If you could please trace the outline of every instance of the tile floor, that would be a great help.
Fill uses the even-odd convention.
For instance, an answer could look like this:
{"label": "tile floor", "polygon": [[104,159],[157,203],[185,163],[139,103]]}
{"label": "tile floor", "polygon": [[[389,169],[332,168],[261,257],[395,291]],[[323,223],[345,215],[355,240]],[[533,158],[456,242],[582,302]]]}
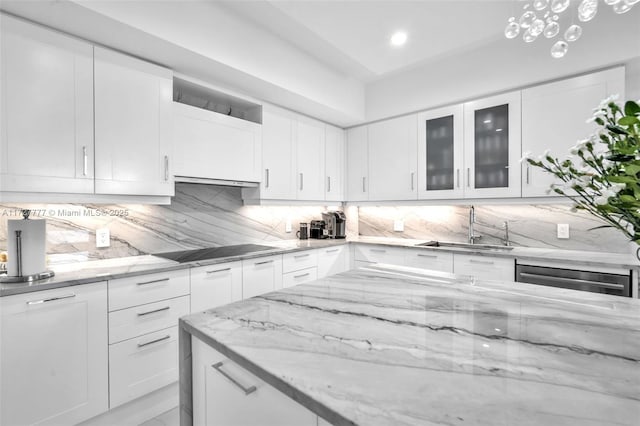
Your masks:
{"label": "tile floor", "polygon": [[178,406],[156,417],[146,421],[139,426],[179,426],[180,422]]}

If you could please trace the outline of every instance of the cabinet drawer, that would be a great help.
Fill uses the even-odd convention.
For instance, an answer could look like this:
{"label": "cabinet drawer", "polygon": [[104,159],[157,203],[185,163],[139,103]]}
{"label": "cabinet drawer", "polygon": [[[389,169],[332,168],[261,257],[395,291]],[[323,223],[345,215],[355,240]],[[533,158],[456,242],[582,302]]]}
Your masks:
{"label": "cabinet drawer", "polygon": [[220,306],[237,301],[242,300],[242,265],[241,261],[237,261],[194,268],[191,269],[191,312],[197,312],[202,311]]}
{"label": "cabinet drawer", "polygon": [[149,274],[126,278],[110,280],[108,284],[109,306],[109,311],[113,311],[181,296],[190,294],[189,274],[188,270],[182,270],[163,273]]}
{"label": "cabinet drawer", "polygon": [[305,269],[288,273],[283,275],[283,286],[284,288],[293,286],[317,280],[317,268],[315,267]]}
{"label": "cabinet drawer", "polygon": [[304,251],[286,254],[283,255],[283,273],[288,273],[293,271],[297,271],[308,268],[317,266],[317,258],[318,258],[316,250],[308,250]]}
{"label": "cabinet drawer", "polygon": [[406,262],[406,266],[414,267],[438,271],[452,273],[453,271],[453,253],[449,252],[438,252],[434,250],[428,250],[412,249],[407,251]]}
{"label": "cabinet drawer", "polygon": [[330,247],[322,249],[318,249],[318,279],[322,278],[346,271],[348,270],[347,259],[347,250],[345,245],[335,247]]}
{"label": "cabinet drawer", "polygon": [[178,326],[169,328],[115,344],[109,347],[109,368],[110,408],[113,408],[131,400],[167,385],[178,380]]}
{"label": "cabinet drawer", "polygon": [[282,255],[275,255],[245,260],[242,261],[242,298],[245,299],[276,290],[282,289]]}
{"label": "cabinet drawer", "polygon": [[405,249],[401,248],[381,246],[371,245],[357,245],[355,248],[355,260],[376,263],[383,263],[395,265],[405,265]]}
{"label": "cabinet drawer", "polygon": [[508,281],[514,281],[515,277],[515,261],[511,258],[502,258],[487,256],[465,255],[456,253],[454,256],[454,272],[457,274],[473,276],[478,279]]}
{"label": "cabinet drawer", "polygon": [[178,325],[178,318],[182,316],[190,313],[190,305],[189,296],[182,296],[180,297],[143,305],[117,311],[109,313],[109,344],[111,344],[132,338],[138,336]]}

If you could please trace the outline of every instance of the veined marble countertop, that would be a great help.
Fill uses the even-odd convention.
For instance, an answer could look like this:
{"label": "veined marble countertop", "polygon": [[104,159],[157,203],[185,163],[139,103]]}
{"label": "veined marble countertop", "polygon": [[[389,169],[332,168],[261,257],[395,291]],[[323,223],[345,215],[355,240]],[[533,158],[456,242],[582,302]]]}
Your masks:
{"label": "veined marble countertop", "polygon": [[[70,263],[54,265],[50,267],[57,275],[49,279],[30,283],[0,283],[0,297],[30,292],[90,283],[110,279],[216,264],[238,260],[251,259],[271,255],[327,247],[349,243],[357,243],[407,247],[412,247],[426,240],[376,237],[358,237],[349,239],[331,240],[288,240],[261,242],[256,243],[273,246],[273,249],[255,252],[243,255],[212,259],[186,263],[180,263],[151,255],[135,256],[121,258]],[[435,250],[491,256],[507,257],[525,260],[552,261],[570,263],[575,263],[577,269],[581,265],[627,269],[640,267],[637,261],[632,255],[611,253],[516,247],[509,251],[458,247],[419,247],[420,250]]]}
{"label": "veined marble countertop", "polygon": [[472,425],[637,426],[640,418],[640,300],[510,282],[472,281],[468,278],[405,267],[370,266],[182,318],[180,326],[335,425]]}

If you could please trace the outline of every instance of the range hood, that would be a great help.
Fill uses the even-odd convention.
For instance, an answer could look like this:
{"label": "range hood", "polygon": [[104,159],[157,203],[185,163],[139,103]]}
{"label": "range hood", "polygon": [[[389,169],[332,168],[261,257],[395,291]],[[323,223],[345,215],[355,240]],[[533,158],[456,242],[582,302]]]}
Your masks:
{"label": "range hood", "polygon": [[206,178],[193,177],[179,176],[175,176],[175,182],[214,185],[224,186],[241,187],[254,188],[259,186],[259,182],[254,182],[231,180],[216,179]]}

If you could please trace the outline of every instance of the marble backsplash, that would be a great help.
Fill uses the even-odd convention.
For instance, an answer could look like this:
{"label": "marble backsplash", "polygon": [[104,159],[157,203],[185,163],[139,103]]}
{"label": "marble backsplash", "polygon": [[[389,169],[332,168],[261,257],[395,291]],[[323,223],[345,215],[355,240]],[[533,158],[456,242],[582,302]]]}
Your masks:
{"label": "marble backsplash", "polygon": [[[190,184],[177,184],[175,196],[169,206],[147,205],[89,205],[69,204],[37,205],[25,204],[0,206],[0,249],[6,250],[7,228],[7,219],[19,219],[22,208],[33,209],[34,219],[42,217],[47,219],[47,250],[50,260],[63,261],[112,258],[187,249],[200,248],[247,243],[264,243],[285,239],[295,239],[299,223],[321,218],[321,212],[325,210],[325,206],[243,206],[241,188]],[[95,231],[100,228],[109,228],[111,246],[107,248],[95,248]],[[285,233],[285,225],[288,218],[292,222],[293,232]]]}
{"label": "marble backsplash", "polygon": [[[286,239],[295,239],[298,223],[320,218],[326,206],[243,206],[241,188],[188,184],[176,184],[176,195],[169,206],[143,205],[90,205],[68,204],[36,205],[0,205],[0,250],[6,250],[7,219],[18,219],[23,208],[33,209],[35,218],[47,218],[47,252],[52,262],[113,258],[178,250],[247,243],[264,243]],[[569,205],[477,205],[475,233],[483,236],[480,243],[502,244],[505,232],[503,226],[505,220],[509,221],[510,241],[514,246],[559,248],[566,249],[628,253],[628,243],[619,231],[610,229],[588,230],[603,224],[598,220],[584,213],[571,212]],[[389,237],[463,242],[467,240],[469,206],[348,206],[345,210],[347,217],[347,236],[385,236]],[[108,227],[111,235],[109,248],[95,248],[95,230]],[[570,224],[570,239],[556,239],[556,226],[559,222]],[[404,232],[393,232],[393,220],[403,220]],[[293,233],[284,232],[287,219],[293,223]]]}
{"label": "marble backsplash", "polygon": [[[503,244],[505,236],[504,221],[508,221],[510,242],[513,246],[628,253],[629,244],[621,232],[611,228],[591,229],[603,225],[603,221],[583,212],[572,212],[570,206],[565,204],[551,204],[547,205],[475,205],[476,222],[473,232],[483,237],[477,242],[487,244]],[[468,242],[469,206],[359,206],[358,234],[362,236],[391,237],[459,242]],[[570,224],[570,239],[557,239],[556,224]],[[404,232],[393,232],[393,224],[395,220],[404,220]]]}

